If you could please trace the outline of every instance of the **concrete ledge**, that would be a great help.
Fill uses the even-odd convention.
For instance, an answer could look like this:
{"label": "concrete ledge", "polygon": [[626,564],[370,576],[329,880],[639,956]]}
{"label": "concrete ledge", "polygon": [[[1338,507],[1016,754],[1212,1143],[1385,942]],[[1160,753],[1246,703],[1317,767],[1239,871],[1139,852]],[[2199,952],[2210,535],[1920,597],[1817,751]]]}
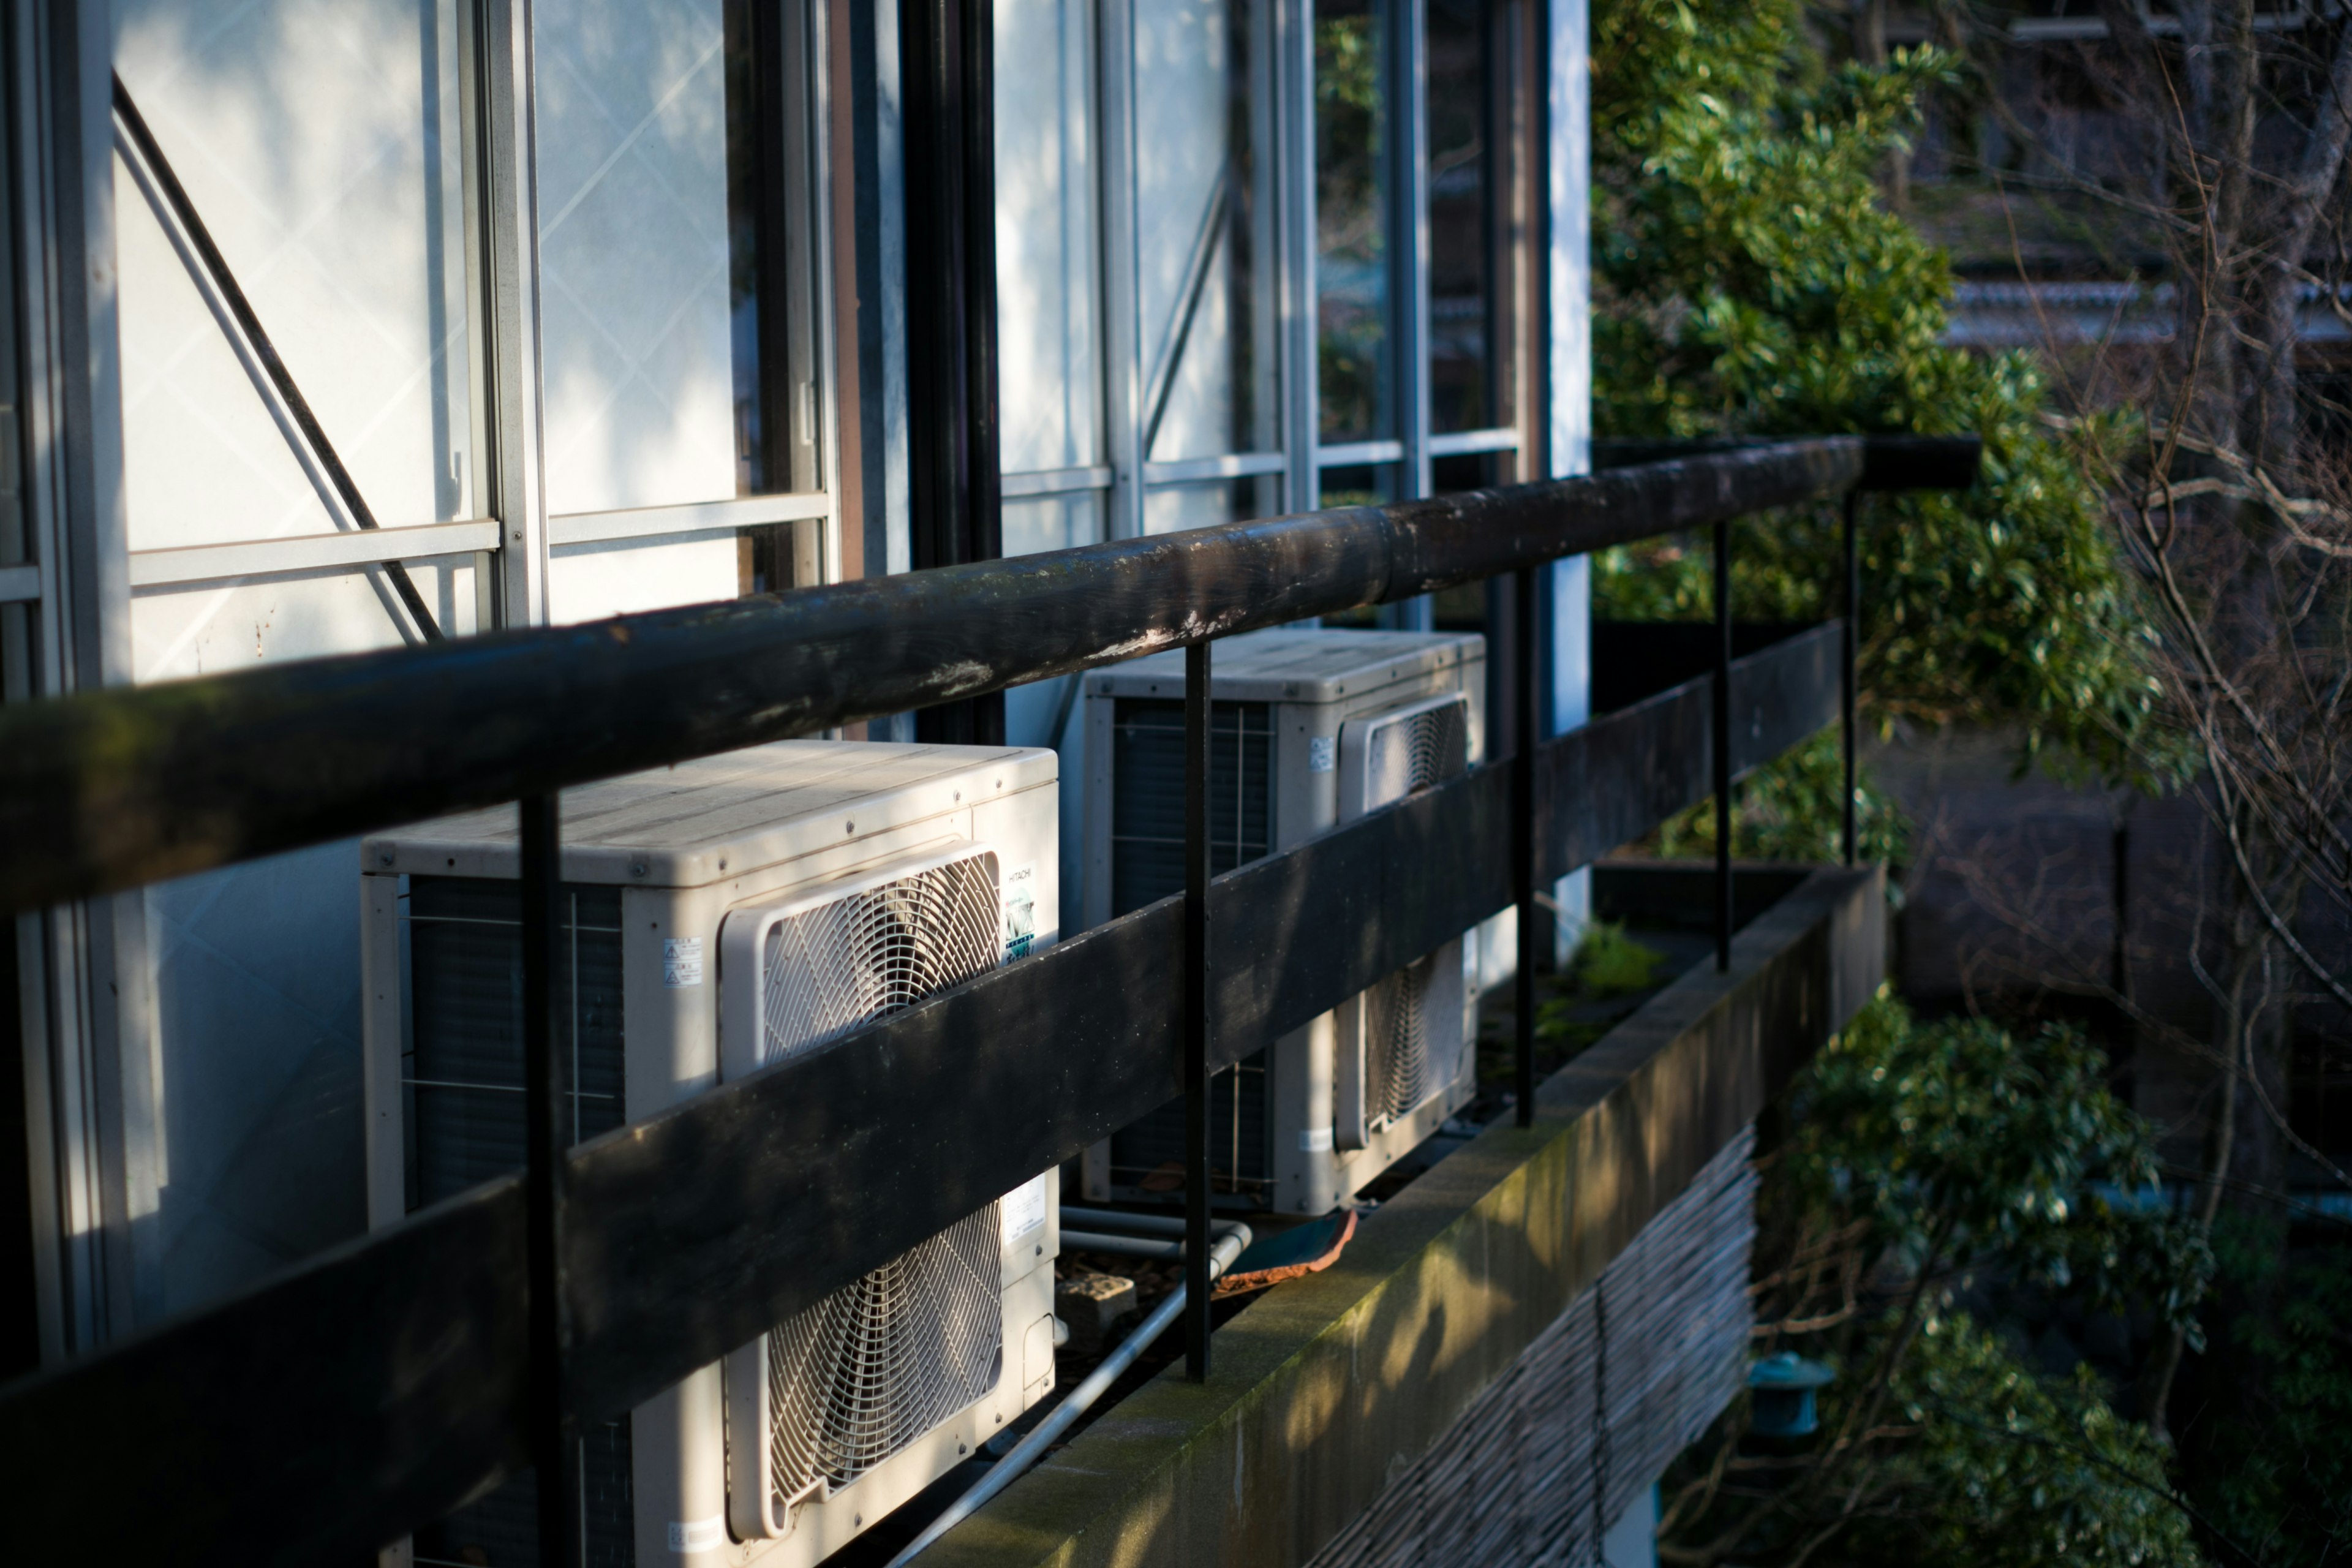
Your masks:
{"label": "concrete ledge", "polygon": [[1332,1270],[1272,1289],[1216,1334],[1213,1379],[1194,1386],[1171,1368],[925,1553],[934,1568],[1305,1563],[1430,1446],[1875,991],[1885,969],[1885,876],[1879,868],[1818,870],[1738,936],[1728,974],[1705,966],[1685,975],[1542,1086],[1535,1126],[1495,1125],[1372,1215]]}

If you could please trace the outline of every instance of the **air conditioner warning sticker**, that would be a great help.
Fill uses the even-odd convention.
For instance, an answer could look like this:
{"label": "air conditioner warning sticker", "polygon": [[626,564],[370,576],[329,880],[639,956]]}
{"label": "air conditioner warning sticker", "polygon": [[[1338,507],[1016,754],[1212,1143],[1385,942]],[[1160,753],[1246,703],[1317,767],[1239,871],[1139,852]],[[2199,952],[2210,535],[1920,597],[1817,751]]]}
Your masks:
{"label": "air conditioner warning sticker", "polygon": [[1032,862],[1013,868],[1004,878],[1001,896],[1004,958],[1010,959],[1026,955],[1033,946],[1036,931],[1035,901],[1037,883],[1037,866]]}
{"label": "air conditioner warning sticker", "polygon": [[1001,1200],[1000,1211],[1003,1240],[1008,1244],[1042,1226],[1045,1220],[1048,1176],[1041,1173]]}
{"label": "air conditioner warning sticker", "polygon": [[703,942],[700,937],[687,938],[664,938],[663,981],[665,988],[674,989],[701,986],[704,983]]}

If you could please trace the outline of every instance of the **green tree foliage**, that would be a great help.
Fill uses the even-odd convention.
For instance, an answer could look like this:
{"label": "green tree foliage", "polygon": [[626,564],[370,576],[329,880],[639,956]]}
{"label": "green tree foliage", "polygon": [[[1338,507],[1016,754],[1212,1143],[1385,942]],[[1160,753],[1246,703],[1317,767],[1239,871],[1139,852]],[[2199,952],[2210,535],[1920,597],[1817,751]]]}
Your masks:
{"label": "green tree foliage", "polygon": [[[1818,864],[1836,861],[1842,857],[1843,762],[1836,733],[1825,731],[1762,769],[1738,789],[1733,827],[1735,853],[1748,858]],[[1903,860],[1909,844],[1909,823],[1898,804],[1878,788],[1864,770],[1856,784],[1858,855],[1864,859]],[[1714,854],[1715,819],[1711,802],[1705,802],[1666,821],[1654,837],[1650,847],[1665,858],[1708,858]]]}
{"label": "green tree foliage", "polygon": [[2039,1568],[2045,1564],[2188,1565],[2199,1563],[2185,1514],[2172,1496],[2160,1447],[2144,1429],[2116,1415],[2086,1366],[2066,1380],[2035,1376],[1999,1339],[1963,1313],[1932,1315],[1924,1324],[1913,1355],[1895,1382],[1895,1402],[1919,1435],[1904,1458],[1916,1511],[1892,1530],[1867,1520],[1854,1532],[1855,1544],[1870,1555],[1919,1554],[1914,1560],[1997,1568]]}
{"label": "green tree foliage", "polygon": [[[2152,700],[2130,595],[2118,577],[2097,491],[2047,416],[2047,388],[2030,355],[1975,356],[1941,344],[1950,280],[1945,257],[1880,204],[1874,174],[1913,124],[1916,94],[1950,69],[1932,49],[1899,54],[1888,68],[1822,67],[1804,45],[1793,0],[1610,0],[1595,10],[1596,423],[1603,436],[1682,437],[1841,432],[1980,433],[1987,444],[1982,480],[1968,494],[1874,498],[1864,531],[1864,691],[1880,716],[1999,719],[2118,770]],[[1734,546],[1736,601],[1743,616],[1791,619],[1835,610],[1837,520],[1825,510],[1740,528]],[[1611,552],[1595,575],[1601,613],[1642,618],[1706,612],[1706,554],[1670,544]]]}
{"label": "green tree foliage", "polygon": [[2189,1489],[2218,1530],[2263,1563],[2322,1563],[2352,1555],[2352,1333],[2347,1331],[2345,1303],[2352,1299],[2352,1244],[2339,1232],[2327,1244],[2289,1249],[2274,1226],[2256,1226],[2240,1218],[2217,1228],[2215,1248],[2231,1297],[2270,1308],[2241,1311],[2218,1327],[2216,1353],[2244,1372],[2245,1405],[2214,1413],[2212,1432],[2199,1445],[2203,1462]]}
{"label": "green tree foliage", "polygon": [[2051,1024],[2023,1037],[1984,1019],[1952,1019],[1922,1027],[1901,1004],[1887,997],[1869,1007],[1816,1062],[1791,1103],[1800,1123],[1784,1153],[1785,1200],[1832,1228],[1861,1224],[1870,1265],[1892,1256],[1917,1279],[1931,1279],[1947,1265],[1966,1262],[2084,1297],[2097,1310],[2120,1311],[2147,1301],[2168,1321],[2189,1322],[2210,1261],[2166,1207],[2113,1201],[2099,1194],[2153,1191],[2158,1172],[2148,1126],[2108,1089],[2106,1057],[2074,1028]]}
{"label": "green tree foliage", "polygon": [[2100,1196],[2147,1190],[2156,1171],[2148,1129],[2106,1089],[2105,1058],[2074,1032],[2054,1026],[2022,1038],[1977,1020],[1919,1026],[1898,1003],[1882,997],[1825,1050],[1792,1091],[1790,1132],[1767,1166],[1758,1258],[1759,1310],[1769,1349],[1793,1348],[1840,1369],[1822,1400],[1822,1432],[1795,1453],[1748,1437],[1739,1408],[1680,1464],[1661,1558],[1680,1563],[1931,1562],[1964,1568],[2068,1563],[2187,1565],[2199,1561],[2156,1440],[2112,1410],[2087,1368],[2063,1380],[2039,1375],[1996,1335],[1950,1306],[1951,1289],[1971,1271],[1994,1271],[2106,1312],[2152,1301],[2159,1315],[2188,1325],[2210,1264],[2192,1230],[2162,1208]]}

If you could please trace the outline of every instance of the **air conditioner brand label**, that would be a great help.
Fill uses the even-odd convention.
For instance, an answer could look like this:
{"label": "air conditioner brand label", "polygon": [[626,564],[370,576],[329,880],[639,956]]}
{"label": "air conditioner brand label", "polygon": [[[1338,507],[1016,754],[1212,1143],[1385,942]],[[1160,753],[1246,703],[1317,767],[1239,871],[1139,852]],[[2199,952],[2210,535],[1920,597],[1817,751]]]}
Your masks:
{"label": "air conditioner brand label", "polygon": [[1310,737],[1308,742],[1308,764],[1311,773],[1329,773],[1337,770],[1337,737]]}
{"label": "air conditioner brand label", "polygon": [[671,1521],[667,1528],[667,1542],[670,1552],[681,1554],[718,1551],[725,1544],[724,1516],[712,1516],[707,1519],[690,1521]]}
{"label": "air conditioner brand label", "polygon": [[666,988],[674,989],[701,986],[704,983],[703,941],[698,937],[687,938],[664,938],[663,983]]}
{"label": "air conditioner brand label", "polygon": [[1004,878],[1002,893],[1003,955],[1007,960],[1025,955],[1034,943],[1036,928],[1035,905],[1038,868],[1034,862],[1013,868]]}

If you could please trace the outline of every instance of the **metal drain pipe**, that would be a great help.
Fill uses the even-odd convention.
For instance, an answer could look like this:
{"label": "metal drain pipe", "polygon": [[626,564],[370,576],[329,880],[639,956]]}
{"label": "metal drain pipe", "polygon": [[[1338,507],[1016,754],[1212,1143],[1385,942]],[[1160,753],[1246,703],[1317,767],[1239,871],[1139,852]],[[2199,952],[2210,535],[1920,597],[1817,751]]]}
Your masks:
{"label": "metal drain pipe", "polygon": [[[1185,1310],[1187,1290],[1180,1284],[1126,1340],[975,1485],[959,1498],[887,1565],[900,1568],[1019,1479]],[[1236,1222],[1221,1222],[1221,1233],[1212,1247],[1208,1268],[1213,1279],[1225,1271],[1253,1240],[1248,1226]],[[1180,1244],[1170,1242],[1167,1256],[1176,1256]],[[1109,1216],[1090,1211],[1086,1217],[1097,1221]],[[1126,1240],[1129,1238],[1097,1237],[1096,1240]],[[1149,1217],[1118,1215],[1119,1219]]]}

